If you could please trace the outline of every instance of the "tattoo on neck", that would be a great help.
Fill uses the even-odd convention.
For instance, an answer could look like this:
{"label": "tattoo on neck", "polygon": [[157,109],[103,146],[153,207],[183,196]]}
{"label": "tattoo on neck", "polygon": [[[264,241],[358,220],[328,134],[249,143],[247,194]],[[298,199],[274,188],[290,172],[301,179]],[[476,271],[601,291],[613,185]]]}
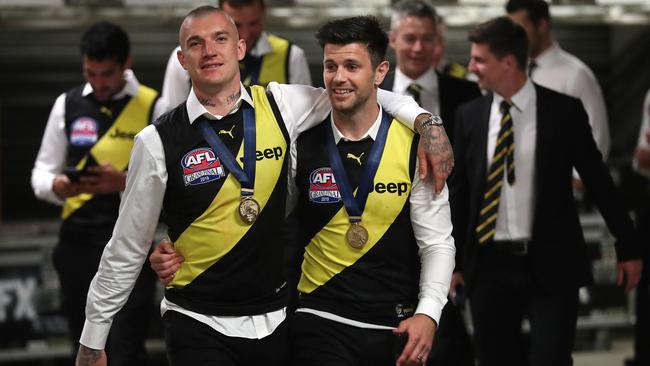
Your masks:
{"label": "tattoo on neck", "polygon": [[241,90],[237,90],[237,91],[229,96],[228,96],[226,100],[227,104],[231,104],[238,100],[241,94]]}
{"label": "tattoo on neck", "polygon": [[198,98],[198,99],[201,104],[208,107],[216,107],[216,104],[207,98],[201,97]]}

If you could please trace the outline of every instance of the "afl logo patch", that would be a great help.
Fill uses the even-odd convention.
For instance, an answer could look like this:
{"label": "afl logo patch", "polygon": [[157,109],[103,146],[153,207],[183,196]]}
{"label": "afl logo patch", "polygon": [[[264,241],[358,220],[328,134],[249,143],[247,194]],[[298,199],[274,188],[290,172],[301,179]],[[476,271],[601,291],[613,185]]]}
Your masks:
{"label": "afl logo patch", "polygon": [[336,183],[333,171],[330,167],[323,167],[315,170],[310,174],[309,181],[310,185],[309,192],[309,200],[315,203],[336,203],[341,201],[341,197]]}
{"label": "afl logo patch", "polygon": [[185,186],[193,186],[213,181],[225,176],[224,170],[219,160],[210,148],[199,148],[191,151],[184,155],[181,161],[181,165],[183,170],[183,179]]}
{"label": "afl logo patch", "polygon": [[97,142],[98,138],[98,125],[97,121],[89,117],[80,117],[73,121],[71,125],[70,144],[74,146],[89,146],[93,145]]}

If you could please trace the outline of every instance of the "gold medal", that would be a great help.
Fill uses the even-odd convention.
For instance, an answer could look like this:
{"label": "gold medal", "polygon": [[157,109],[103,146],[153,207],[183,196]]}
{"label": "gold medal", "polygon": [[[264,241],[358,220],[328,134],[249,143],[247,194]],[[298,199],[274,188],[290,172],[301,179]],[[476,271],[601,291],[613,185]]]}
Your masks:
{"label": "gold medal", "polygon": [[367,243],[368,239],[368,232],[365,227],[362,226],[360,222],[353,222],[349,227],[346,233],[346,240],[350,246],[356,249],[360,249]]}
{"label": "gold medal", "polygon": [[259,204],[255,199],[250,196],[245,196],[247,197],[243,197],[239,205],[239,215],[244,222],[245,223],[250,225],[255,222],[260,212],[260,208]]}

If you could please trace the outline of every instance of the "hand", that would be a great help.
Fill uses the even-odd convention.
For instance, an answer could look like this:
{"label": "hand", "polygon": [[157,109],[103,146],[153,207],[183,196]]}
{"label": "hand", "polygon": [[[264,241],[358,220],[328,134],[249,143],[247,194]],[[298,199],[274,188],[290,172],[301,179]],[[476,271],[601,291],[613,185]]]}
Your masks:
{"label": "hand", "polygon": [[106,354],[104,350],[97,350],[89,348],[83,345],[80,345],[77,355],[75,365],[78,366],[107,366],[107,359]]}
{"label": "hand", "polygon": [[617,266],[617,285],[621,286],[625,285],[625,291],[627,292],[635,288],[639,282],[643,265],[641,259],[637,260],[631,260],[627,261],[619,262]]}
{"label": "hand", "polygon": [[639,168],[646,170],[650,170],[650,150],[640,148],[636,148],[634,154],[634,158],[637,162]]}
{"label": "hand", "polygon": [[409,338],[401,354],[396,363],[397,366],[423,365],[426,361],[430,352],[437,326],[435,322],[429,316],[422,314],[415,314],[414,316],[403,321],[399,325],[393,332],[396,333],[406,333]]}
{"label": "hand", "polygon": [[109,163],[105,163],[100,165],[88,167],[86,170],[88,175],[81,176],[80,181],[83,193],[98,194],[106,194],[120,192],[125,189],[126,179],[126,174],[122,171],[118,170]]}
{"label": "hand", "polygon": [[453,300],[456,296],[456,290],[458,286],[464,286],[465,282],[462,273],[458,272],[454,272],[451,279],[449,293],[449,297]]}
{"label": "hand", "polygon": [[[416,119],[415,125],[420,134],[420,139],[418,148],[419,170],[419,176],[421,180],[427,180],[430,170],[433,174],[434,186],[436,193],[440,193],[443,189],[446,181],[452,171],[454,164],[454,158],[452,148],[445,130],[443,126],[433,126],[425,127],[422,131],[418,127],[428,116],[428,114],[420,114]],[[431,169],[428,168],[430,163]]]}
{"label": "hand", "polygon": [[572,187],[574,191],[584,191],[584,185],[581,179],[575,178],[573,178],[572,181]]}
{"label": "hand", "polygon": [[149,258],[151,265],[151,267],[156,273],[160,282],[165,286],[171,281],[185,259],[174,250],[173,244],[167,239],[162,239],[154,249]]}
{"label": "hand", "polygon": [[81,184],[72,183],[66,175],[62,174],[60,175],[56,175],[53,182],[52,188],[55,194],[56,194],[63,199],[74,196],[78,195],[83,192],[81,192]]}

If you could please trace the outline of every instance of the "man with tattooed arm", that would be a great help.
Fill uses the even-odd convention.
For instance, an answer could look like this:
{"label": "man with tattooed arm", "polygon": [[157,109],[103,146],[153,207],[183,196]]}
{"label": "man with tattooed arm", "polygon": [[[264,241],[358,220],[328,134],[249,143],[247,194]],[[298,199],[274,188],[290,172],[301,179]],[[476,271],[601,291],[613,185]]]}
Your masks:
{"label": "man with tattooed arm", "polygon": [[[267,89],[256,86],[246,88],[241,84],[238,62],[245,54],[245,46],[229,16],[218,8],[203,6],[190,12],[181,26],[179,61],[191,75],[192,89],[187,101],[165,115],[136,137],[119,218],[88,294],[86,320],[76,365],[105,365],[104,343],[114,315],[125,301],[146,257],[161,208],[165,209],[170,237],[185,260],[168,286],[161,307],[165,329],[168,355],[171,364],[282,365],[284,360],[287,287],[283,272],[282,228],[284,223],[288,167],[287,151],[300,133],[323,120],[330,109],[326,90],[303,86],[292,86],[270,83]],[[433,159],[437,187],[441,190],[453,164],[450,147],[443,128],[427,125],[429,114],[415,106],[411,99],[380,91],[379,96],[385,110],[406,122],[416,120],[416,126],[423,131],[422,139]],[[424,179],[428,172],[423,151],[420,172]]]}

